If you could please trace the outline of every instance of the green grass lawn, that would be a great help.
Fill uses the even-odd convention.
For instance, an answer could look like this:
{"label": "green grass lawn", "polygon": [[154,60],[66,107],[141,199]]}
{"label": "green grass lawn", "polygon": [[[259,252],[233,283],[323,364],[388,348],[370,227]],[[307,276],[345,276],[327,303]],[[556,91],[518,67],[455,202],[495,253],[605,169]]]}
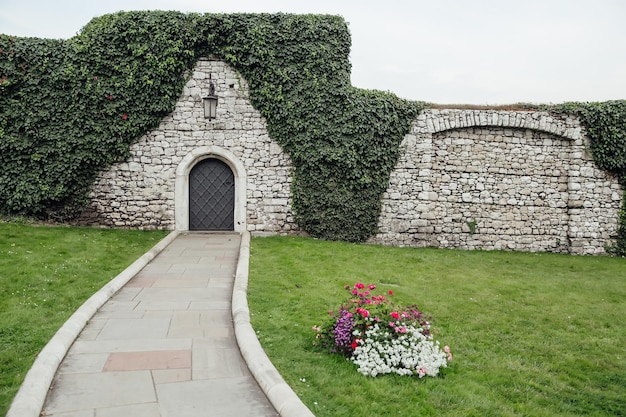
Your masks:
{"label": "green grass lawn", "polygon": [[[252,324],[267,354],[286,380],[317,417],[360,416],[607,416],[626,415],[626,259],[548,254],[397,248],[330,242],[294,237],[271,237],[252,239],[249,291]],[[440,378],[421,378],[390,375],[372,378],[359,374],[354,365],[341,357],[318,353],[311,346],[315,334],[311,327],[326,322],[329,310],[337,308],[347,295],[342,286],[358,281],[377,284],[382,291],[393,290],[395,302],[404,305],[416,303],[421,309],[433,315],[438,341],[451,347],[454,359]]]}
{"label": "green grass lawn", "polygon": [[0,223],[0,415],[5,415],[13,398],[36,356],[54,334],[79,306],[99,289],[168,234],[162,231],[139,231],[65,227],[52,227],[10,223]]}

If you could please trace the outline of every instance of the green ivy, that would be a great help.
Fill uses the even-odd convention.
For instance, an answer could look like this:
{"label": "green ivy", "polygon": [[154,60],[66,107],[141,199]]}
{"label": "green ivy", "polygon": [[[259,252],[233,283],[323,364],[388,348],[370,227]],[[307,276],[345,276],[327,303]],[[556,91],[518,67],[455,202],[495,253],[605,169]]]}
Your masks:
{"label": "green ivy", "polygon": [[0,161],[5,169],[0,175],[0,211],[4,213],[67,219],[78,214],[87,202],[87,194],[98,173],[113,163],[127,159],[129,146],[172,110],[190,71],[200,56],[215,56],[230,64],[249,81],[251,101],[267,120],[269,133],[291,157],[294,167],[293,206],[298,224],[314,236],[360,242],[375,233],[381,198],[398,155],[399,144],[422,105],[400,99],[389,93],[355,89],[350,84],[350,36],[345,20],[336,16],[272,14],[184,14],[173,12],[122,12],[93,19],[76,37],[66,41],[0,37],[1,68]]}
{"label": "green ivy", "polygon": [[614,101],[585,103],[573,102],[550,106],[544,106],[542,109],[559,114],[573,114],[579,117],[585,129],[590,140],[589,147],[592,155],[597,166],[616,178],[625,190],[623,196],[618,222],[615,244],[608,246],[608,252],[620,256],[626,256],[626,99]]}
{"label": "green ivy", "polygon": [[163,116],[172,111],[185,82],[183,74],[194,65],[197,29],[191,17],[179,13],[151,12],[108,15],[95,19],[77,36],[67,41],[0,36],[0,163],[3,169],[0,173],[0,212],[46,218],[67,219],[77,215],[87,202],[87,195],[98,173],[115,162],[125,160],[129,154],[129,145],[159,123]]}
{"label": "green ivy", "polygon": [[[94,18],[78,35],[66,41],[0,36],[0,175],[0,213],[69,220],[80,213],[87,202],[87,195],[99,172],[129,156],[129,147],[171,111],[199,56],[213,56],[230,64],[249,82],[251,102],[267,120],[270,135],[289,154],[294,166],[293,205],[297,223],[313,236],[334,240],[363,241],[376,232],[382,197],[398,157],[400,143],[425,103],[403,100],[390,93],[358,89],[350,86],[350,34],[346,23],[340,16],[273,14],[188,14],[156,11],[150,12],[122,12]],[[566,105],[552,111],[576,112],[587,127],[598,166],[618,176],[622,185],[626,176],[625,101]],[[623,209],[617,247],[626,248],[626,213]]]}
{"label": "green ivy", "polygon": [[590,147],[596,164],[602,169],[614,175],[625,189],[622,199],[622,205],[619,216],[616,240],[615,244],[609,247],[609,252],[619,256],[626,256],[626,100],[597,103],[588,103],[580,106],[579,113],[583,123],[591,140]]}
{"label": "green ivy", "polygon": [[204,27],[218,28],[209,32],[209,51],[223,59],[240,72],[249,83],[252,103],[268,121],[268,131],[290,156],[294,166],[293,201],[296,223],[313,236],[334,240],[363,241],[375,233],[380,210],[381,196],[388,184],[390,174],[397,160],[400,143],[421,108],[420,104],[400,99],[389,93],[357,89],[350,85],[350,65],[349,61],[350,37],[346,23],[339,17],[311,15],[239,15],[207,15]]}

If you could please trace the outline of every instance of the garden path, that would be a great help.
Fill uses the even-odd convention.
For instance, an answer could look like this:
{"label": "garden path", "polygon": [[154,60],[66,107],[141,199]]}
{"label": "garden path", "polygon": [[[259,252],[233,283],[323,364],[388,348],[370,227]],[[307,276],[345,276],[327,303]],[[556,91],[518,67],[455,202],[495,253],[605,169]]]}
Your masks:
{"label": "garden path", "polygon": [[274,417],[278,414],[251,373],[243,358],[236,340],[231,305],[241,239],[238,233],[190,233],[179,235],[108,301],[102,306],[85,327],[69,350],[58,370],[44,404],[42,415],[60,417],[111,417],[122,416],[145,417],[190,417],[201,416]]}

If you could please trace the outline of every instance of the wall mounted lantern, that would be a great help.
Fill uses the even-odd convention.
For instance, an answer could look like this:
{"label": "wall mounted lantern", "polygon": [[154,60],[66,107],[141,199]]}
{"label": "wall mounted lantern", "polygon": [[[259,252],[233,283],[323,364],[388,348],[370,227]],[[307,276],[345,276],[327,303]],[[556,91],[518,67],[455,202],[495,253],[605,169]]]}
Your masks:
{"label": "wall mounted lantern", "polygon": [[216,111],[218,102],[218,98],[215,94],[215,86],[212,81],[209,75],[209,95],[203,98],[204,112],[204,117],[210,120],[216,118]]}

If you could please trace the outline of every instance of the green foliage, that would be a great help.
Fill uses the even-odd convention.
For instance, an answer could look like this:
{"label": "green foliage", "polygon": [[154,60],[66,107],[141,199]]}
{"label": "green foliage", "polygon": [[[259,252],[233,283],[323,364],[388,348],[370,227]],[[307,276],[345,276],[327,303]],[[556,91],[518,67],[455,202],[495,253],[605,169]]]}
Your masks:
{"label": "green foliage", "polygon": [[66,218],[77,215],[86,202],[86,196],[99,171],[127,157],[130,144],[156,125],[165,114],[171,112],[186,80],[185,76],[200,56],[217,56],[238,70],[249,83],[252,103],[267,120],[270,134],[293,159],[295,180],[293,198],[297,221],[303,229],[318,237],[359,241],[374,233],[380,207],[380,199],[398,155],[399,144],[421,106],[387,93],[355,89],[350,84],[350,35],[345,21],[337,16],[269,14],[184,14],[173,12],[123,12],[95,18],[75,37],[67,41],[0,36],[0,78],[0,162],[5,169],[0,175],[0,213]]}
{"label": "green foliage", "polygon": [[[591,140],[590,147],[596,164],[601,168],[617,177],[621,185],[626,188],[626,100],[599,103],[591,103],[581,106],[579,111],[583,123]],[[616,241],[614,245],[609,248],[610,253],[620,256],[626,256],[626,190],[622,199],[622,207],[620,211]]]}
{"label": "green foliage", "polygon": [[[386,92],[361,90],[350,86],[350,37],[346,22],[340,16],[272,14],[188,14],[154,11],[150,12],[123,12],[96,17],[75,37],[66,41],[0,36],[0,174],[0,213],[64,219],[77,215],[86,203],[89,190],[99,172],[129,156],[129,145],[158,124],[162,117],[172,111],[191,69],[200,56],[214,56],[228,63],[249,82],[251,102],[267,120],[269,133],[290,156],[294,166],[293,203],[297,224],[313,236],[334,240],[363,241],[376,232],[381,198],[399,154],[399,144],[425,103],[406,101]],[[572,103],[541,108],[556,112],[576,113],[584,123],[592,141],[591,147],[598,166],[617,176],[622,184],[626,183],[626,101],[600,103]],[[621,226],[619,239],[626,243],[626,230]]]}
{"label": "green foliage", "polygon": [[99,171],[128,156],[129,144],[158,124],[162,117],[172,110],[185,81],[183,74],[195,64],[194,51],[196,31],[193,19],[186,15],[172,12],[152,12],[109,15],[94,19],[79,35],[67,41],[0,36],[0,96],[0,163],[4,168],[0,174],[0,210],[5,213],[16,213],[41,217],[69,217],[76,214],[85,203],[89,189]]}
{"label": "green foliage", "polygon": [[[626,324],[622,318],[626,312],[626,259],[525,252],[448,250],[428,248],[399,248],[277,236],[252,238],[248,295],[252,324],[265,352],[287,382],[317,417],[371,416],[626,416]],[[433,315],[437,339],[450,346],[454,358],[441,378],[418,379],[392,375],[370,378],[359,374],[352,363],[339,356],[321,354],[312,344],[316,332],[311,326],[325,324],[330,314],[345,297],[343,286],[357,281],[376,284],[382,293],[392,289],[394,302],[399,305],[416,304]]]}
{"label": "green foliage", "polygon": [[334,240],[363,241],[375,232],[380,209],[380,198],[387,186],[390,174],[398,157],[400,143],[420,109],[420,104],[402,100],[389,93],[361,90],[350,86],[350,64],[348,59],[350,39],[346,24],[340,17],[309,15],[240,15],[209,15],[203,27],[219,28],[209,34],[209,45],[215,45],[211,51],[237,69],[249,83],[252,103],[268,121],[269,133],[290,156],[294,166],[293,203],[297,223],[313,236]]}
{"label": "green foliage", "polygon": [[[399,100],[390,94],[352,89],[348,98],[337,106],[344,109],[344,113],[338,115],[339,125],[321,125],[319,130],[327,133],[316,141],[310,155],[304,154],[296,165],[294,188],[294,207],[296,211],[298,224],[314,235],[328,239],[336,239],[350,241],[361,241],[375,233],[380,209],[381,196],[388,185],[389,177],[398,157],[400,142],[408,130],[410,122],[417,114],[416,106]],[[378,114],[376,109],[386,109]]]}
{"label": "green foliage", "polygon": [[551,106],[543,106],[541,109],[560,114],[573,114],[579,117],[585,129],[590,140],[590,148],[595,162],[598,167],[616,176],[621,184],[626,186],[626,100],[617,100],[615,101],[582,103],[578,102],[572,102]]}
{"label": "green foliage", "polygon": [[[578,116],[586,130],[590,141],[590,149],[596,165],[617,178],[621,185],[626,188],[626,99],[616,101],[584,103],[574,102],[544,108],[555,113],[574,114]],[[618,229],[615,243],[608,248],[609,253],[619,256],[626,256],[626,191],[625,191],[618,221]]]}
{"label": "green foliage", "polygon": [[0,221],[0,415],[5,415],[28,370],[43,347],[83,302],[166,235],[163,231],[113,230],[92,228],[50,227],[16,223],[14,218],[11,223]]}

